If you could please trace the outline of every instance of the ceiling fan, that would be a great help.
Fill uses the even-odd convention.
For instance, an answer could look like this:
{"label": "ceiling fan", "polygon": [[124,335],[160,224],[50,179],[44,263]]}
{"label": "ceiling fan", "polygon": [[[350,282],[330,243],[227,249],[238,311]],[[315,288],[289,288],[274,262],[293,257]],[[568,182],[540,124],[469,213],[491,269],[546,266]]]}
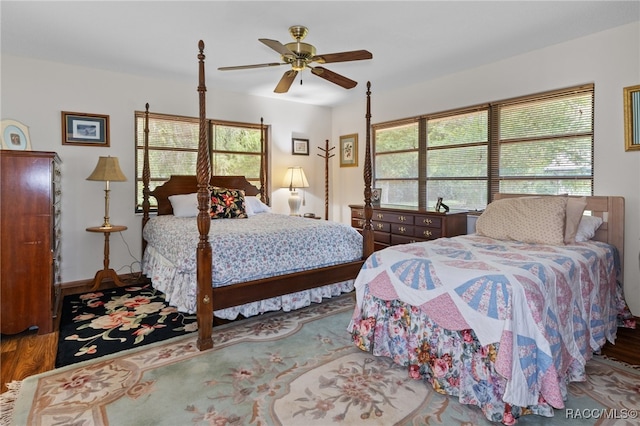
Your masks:
{"label": "ceiling fan", "polygon": [[221,71],[270,67],[284,65],[291,65],[291,69],[285,72],[274,90],[275,93],[287,93],[299,71],[309,68],[313,74],[349,90],[356,86],[357,82],[320,66],[310,66],[314,62],[319,64],[372,59],[372,54],[366,50],[360,50],[317,55],[315,46],[302,42],[308,33],[307,27],[297,25],[289,28],[289,32],[295,41],[284,45],[276,40],[262,38],[258,40],[280,54],[282,62],[276,62],[250,65],[223,67],[217,68]]}

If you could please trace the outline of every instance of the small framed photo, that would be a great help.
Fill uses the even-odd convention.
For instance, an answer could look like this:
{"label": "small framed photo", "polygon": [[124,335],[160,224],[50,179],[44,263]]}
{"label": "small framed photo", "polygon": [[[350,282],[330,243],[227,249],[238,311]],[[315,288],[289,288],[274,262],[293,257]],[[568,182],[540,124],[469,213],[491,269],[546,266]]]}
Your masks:
{"label": "small framed photo", "polygon": [[358,165],[358,134],[352,134],[348,135],[340,136],[340,167],[354,167]]}
{"label": "small framed photo", "polygon": [[28,127],[22,123],[14,120],[1,120],[1,143],[2,149],[9,150],[31,150],[31,145]]}
{"label": "small framed photo", "polygon": [[309,155],[309,139],[292,138],[292,154],[295,155]]}
{"label": "small framed photo", "polygon": [[62,145],[94,146],[105,147],[110,147],[109,134],[109,115],[90,114],[62,111]]}
{"label": "small framed photo", "polygon": [[372,205],[375,206],[380,206],[382,197],[382,188],[372,188],[371,199]]}

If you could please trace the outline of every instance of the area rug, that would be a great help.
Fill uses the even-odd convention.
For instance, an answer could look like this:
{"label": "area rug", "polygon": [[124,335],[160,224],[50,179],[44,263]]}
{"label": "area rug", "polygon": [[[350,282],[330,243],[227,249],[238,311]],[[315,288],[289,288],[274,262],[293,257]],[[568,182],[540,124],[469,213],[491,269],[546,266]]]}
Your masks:
{"label": "area rug", "polygon": [[75,295],[68,295],[64,297],[60,323],[56,367],[64,366],[179,336],[197,330],[196,315],[184,315],[166,303],[164,294],[156,290],[148,283],[136,286],[128,286]]}
{"label": "area rug", "polygon": [[[13,384],[15,406],[6,401],[2,411],[13,408],[13,425],[81,424],[86,425],[320,425],[475,425],[489,424],[477,407],[462,405],[454,398],[439,394],[421,381],[408,378],[406,369],[395,366],[389,359],[374,357],[356,348],[346,330],[353,307],[353,295],[348,295],[290,313],[274,313],[217,327],[213,331],[214,349],[202,352],[197,351],[195,335],[186,336],[44,373]],[[607,413],[624,416],[640,405],[639,387],[640,372],[610,360],[597,358],[588,363],[589,381],[570,385],[566,410],[557,410],[553,419],[527,415],[519,420],[519,424],[612,424],[623,421]]]}

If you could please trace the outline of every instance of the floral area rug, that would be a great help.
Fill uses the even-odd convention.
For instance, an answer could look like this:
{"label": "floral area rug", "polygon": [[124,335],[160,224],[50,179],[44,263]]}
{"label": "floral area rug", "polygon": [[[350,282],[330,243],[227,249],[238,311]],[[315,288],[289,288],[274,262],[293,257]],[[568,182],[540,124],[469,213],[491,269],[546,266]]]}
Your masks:
{"label": "floral area rug", "polygon": [[[478,407],[462,405],[454,398],[439,394],[421,381],[409,378],[405,368],[395,366],[391,360],[372,356],[354,346],[346,329],[353,309],[353,295],[350,294],[289,313],[273,313],[220,326],[213,329],[214,349],[202,352],[197,351],[195,335],[186,336],[55,370],[13,383],[15,404],[6,403],[2,411],[13,410],[13,424],[178,425],[458,425],[489,425]],[[589,381],[570,385],[566,410],[556,410],[553,419],[530,415],[519,419],[519,424],[554,425],[633,424],[629,414],[640,405],[638,387],[640,372],[597,356],[588,363]]]}
{"label": "floral area rug", "polygon": [[65,296],[61,316],[57,356],[55,366],[59,367],[95,358],[189,333],[197,330],[196,315],[184,315],[165,302],[165,295],[148,284],[137,286],[129,286],[82,294]]}

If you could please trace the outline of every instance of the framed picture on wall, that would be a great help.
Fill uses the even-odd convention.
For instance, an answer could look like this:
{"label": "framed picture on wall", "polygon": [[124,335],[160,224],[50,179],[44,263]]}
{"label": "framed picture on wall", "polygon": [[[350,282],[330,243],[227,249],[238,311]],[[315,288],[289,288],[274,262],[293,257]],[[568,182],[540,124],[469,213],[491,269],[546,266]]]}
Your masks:
{"label": "framed picture on wall", "polygon": [[29,134],[29,130],[27,126],[17,121],[16,120],[1,120],[1,128],[0,132],[2,149],[9,150],[31,150],[31,144]]}
{"label": "framed picture on wall", "polygon": [[309,155],[309,139],[292,138],[292,154],[295,155]]}
{"label": "framed picture on wall", "polygon": [[352,134],[348,135],[340,136],[340,167],[354,167],[358,165],[358,134]]}
{"label": "framed picture on wall", "polygon": [[62,111],[62,145],[69,145],[108,147],[110,146],[109,135],[109,116],[105,115],[81,113]]}
{"label": "framed picture on wall", "polygon": [[624,108],[624,117],[625,151],[640,150],[640,85],[623,88]]}

